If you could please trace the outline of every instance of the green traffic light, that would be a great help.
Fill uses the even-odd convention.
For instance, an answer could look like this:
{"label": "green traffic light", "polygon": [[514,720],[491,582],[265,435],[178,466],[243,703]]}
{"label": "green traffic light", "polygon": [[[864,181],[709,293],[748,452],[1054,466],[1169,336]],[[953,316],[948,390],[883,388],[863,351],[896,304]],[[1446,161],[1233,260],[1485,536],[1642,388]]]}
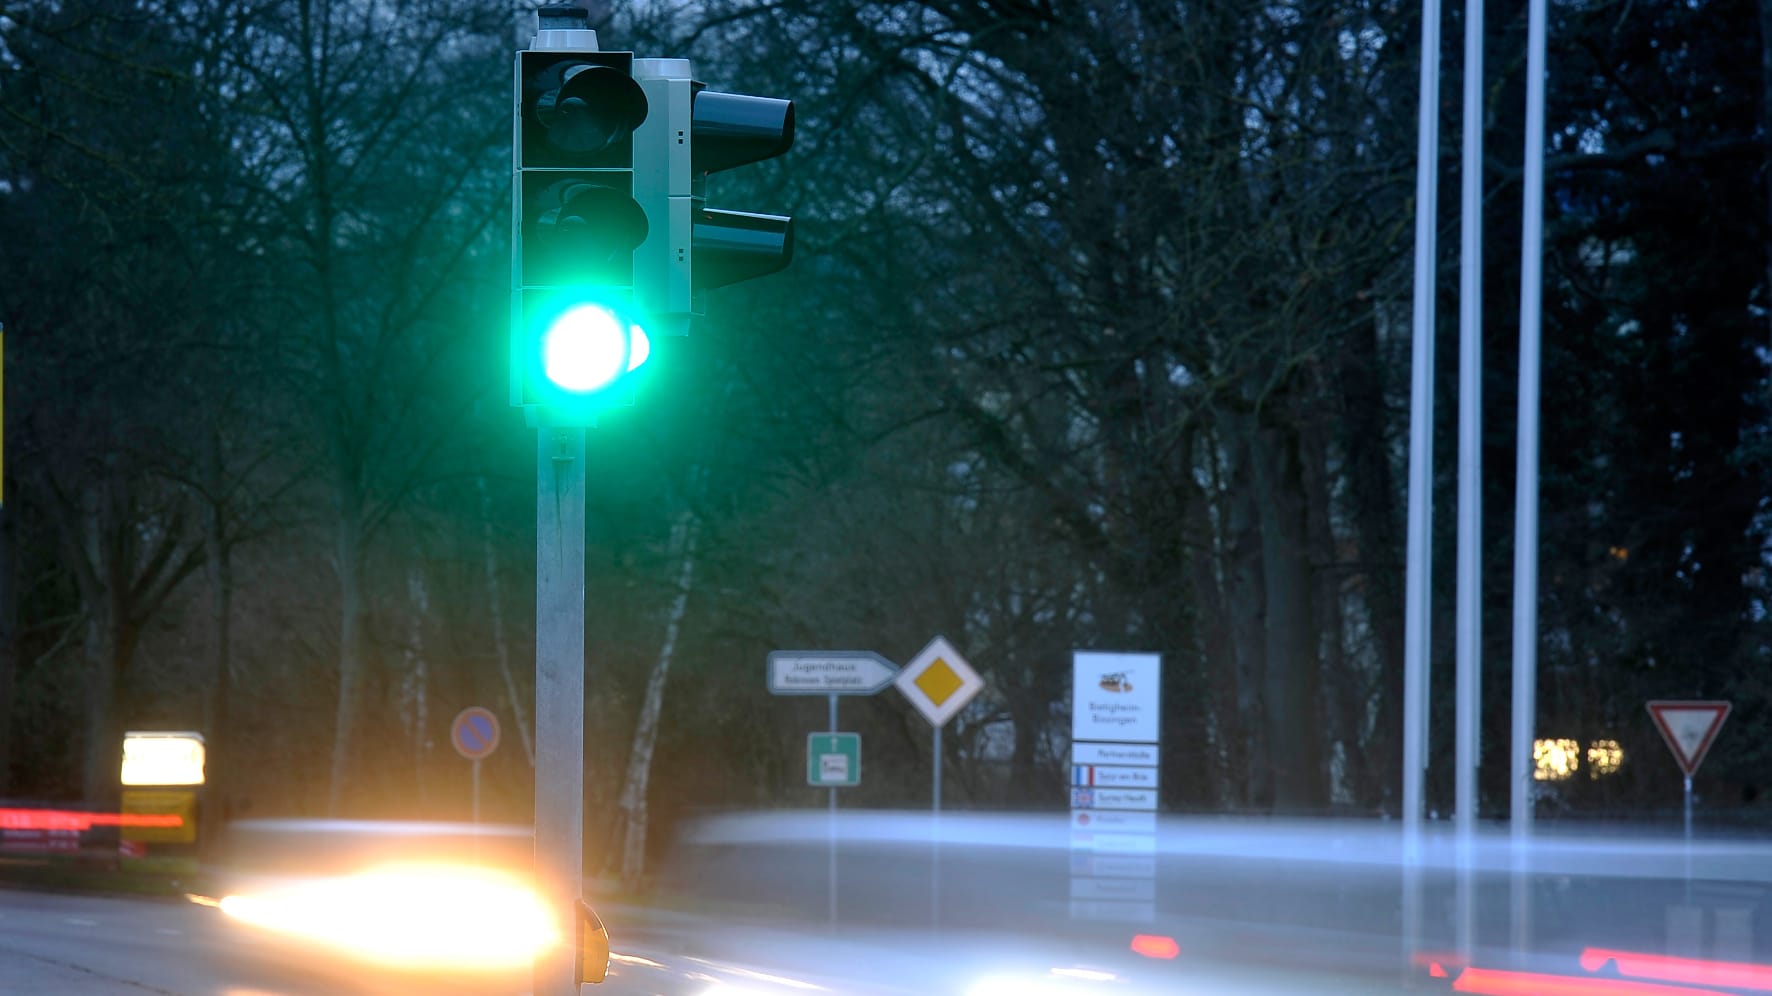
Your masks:
{"label": "green traffic light", "polygon": [[585,395],[600,390],[645,363],[650,353],[649,339],[639,325],[626,321],[615,311],[603,305],[586,303],[569,308],[552,320],[541,334],[542,374],[559,390]]}

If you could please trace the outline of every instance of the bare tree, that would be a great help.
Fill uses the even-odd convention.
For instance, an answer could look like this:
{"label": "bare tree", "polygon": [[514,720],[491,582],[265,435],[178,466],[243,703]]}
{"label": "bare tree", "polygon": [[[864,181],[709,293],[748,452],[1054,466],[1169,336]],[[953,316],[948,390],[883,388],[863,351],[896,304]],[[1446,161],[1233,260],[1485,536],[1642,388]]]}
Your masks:
{"label": "bare tree", "polygon": [[242,225],[258,252],[282,270],[281,295],[270,303],[292,317],[282,353],[289,390],[302,399],[324,474],[338,599],[338,679],[327,809],[336,813],[344,803],[367,666],[366,620],[372,601],[365,583],[366,562],[378,534],[430,474],[480,390],[466,361],[471,336],[481,331],[456,294],[488,248],[486,238],[504,196],[492,166],[503,143],[503,120],[497,112],[506,25],[502,12],[477,4],[363,4],[341,0],[303,0],[258,8],[242,18],[226,65],[239,139],[248,153],[254,208]]}

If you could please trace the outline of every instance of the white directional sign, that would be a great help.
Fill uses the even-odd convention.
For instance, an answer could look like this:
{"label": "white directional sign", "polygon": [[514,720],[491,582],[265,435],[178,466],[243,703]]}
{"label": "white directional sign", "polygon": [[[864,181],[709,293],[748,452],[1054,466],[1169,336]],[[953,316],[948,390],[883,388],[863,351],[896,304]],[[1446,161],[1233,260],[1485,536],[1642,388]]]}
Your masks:
{"label": "white directional sign", "polygon": [[1154,833],[1156,829],[1156,816],[1155,812],[1110,810],[1072,810],[1072,831],[1098,831]]}
{"label": "white directional sign", "polygon": [[1095,901],[1073,898],[1069,905],[1071,918],[1103,922],[1138,923],[1149,923],[1155,920],[1155,904],[1150,902]]}
{"label": "white directional sign", "polygon": [[872,695],[891,685],[898,671],[896,666],[878,654],[868,651],[775,651],[768,654],[768,691],[778,695]]}
{"label": "white directional sign", "polygon": [[1079,651],[1074,653],[1073,741],[1092,742],[1123,742],[1153,744],[1159,741],[1161,657],[1155,654],[1105,653]]}
{"label": "white directional sign", "polygon": [[1084,851],[1074,851],[1071,858],[1071,872],[1075,876],[1134,878],[1154,878],[1156,871],[1155,857],[1107,855],[1099,855]]}
{"label": "white directional sign", "polygon": [[1099,787],[1155,789],[1158,785],[1158,769],[1154,767],[1132,767],[1079,765],[1073,767],[1072,785],[1078,787]]}
{"label": "white directional sign", "polygon": [[1663,700],[1648,702],[1647,707],[1659,731],[1688,778],[1695,774],[1731,709],[1731,703],[1724,701],[1703,701]]}
{"label": "white directional sign", "polygon": [[1124,855],[1150,855],[1155,853],[1155,834],[1147,832],[1099,832],[1079,825],[1071,831],[1071,846],[1074,851],[1086,851],[1101,854]]}
{"label": "white directional sign", "polygon": [[1072,742],[1072,764],[1077,765],[1126,765],[1154,767],[1159,763],[1158,743],[1100,743]]}
{"label": "white directional sign", "polygon": [[1155,897],[1155,883],[1154,879],[1112,878],[1078,878],[1071,881],[1071,899],[1109,900],[1127,900],[1152,901]]}
{"label": "white directional sign", "polygon": [[937,636],[900,671],[895,681],[897,687],[934,727],[941,727],[976,696],[983,687],[983,680],[961,655],[942,637]]}
{"label": "white directional sign", "polygon": [[1072,732],[1069,798],[1072,854],[1070,915],[1074,919],[1138,922],[1152,919],[1157,888],[1153,855],[1156,849],[1160,759],[1162,661],[1160,655],[1076,650],[1073,654]]}
{"label": "white directional sign", "polygon": [[1147,810],[1154,811],[1157,807],[1157,794],[1154,790],[1131,789],[1074,788],[1071,791],[1071,809],[1076,810],[1096,809],[1119,810]]}

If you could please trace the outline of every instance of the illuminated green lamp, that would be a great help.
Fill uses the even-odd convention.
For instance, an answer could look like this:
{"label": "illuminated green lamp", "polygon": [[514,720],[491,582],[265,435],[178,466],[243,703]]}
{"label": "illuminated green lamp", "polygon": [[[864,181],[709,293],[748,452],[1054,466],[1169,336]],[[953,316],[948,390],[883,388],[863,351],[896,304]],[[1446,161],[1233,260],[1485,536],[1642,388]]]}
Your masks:
{"label": "illuminated green lamp", "polygon": [[602,391],[646,363],[650,355],[650,342],[643,328],[614,309],[599,303],[582,303],[567,308],[549,322],[541,333],[539,348],[542,375],[553,388],[571,395],[586,396]]}

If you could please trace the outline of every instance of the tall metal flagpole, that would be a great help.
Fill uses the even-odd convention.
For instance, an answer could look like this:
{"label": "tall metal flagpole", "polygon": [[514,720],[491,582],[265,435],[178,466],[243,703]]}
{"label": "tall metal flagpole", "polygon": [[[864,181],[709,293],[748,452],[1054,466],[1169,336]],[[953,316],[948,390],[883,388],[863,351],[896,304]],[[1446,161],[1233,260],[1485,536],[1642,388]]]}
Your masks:
{"label": "tall metal flagpole", "polygon": [[537,880],[562,942],[535,957],[533,979],[535,996],[576,996],[579,990],[578,913],[582,892],[582,838],[584,766],[586,465],[584,427],[539,427],[538,432],[537,542],[535,845]]}
{"label": "tall metal flagpole", "polygon": [[1475,898],[1472,863],[1478,802],[1477,771],[1480,764],[1481,668],[1481,440],[1482,252],[1483,0],[1465,0],[1461,243],[1456,622],[1456,685],[1455,814],[1458,849],[1458,945],[1467,962],[1474,946]]}
{"label": "tall metal flagpole", "polygon": [[1440,9],[1438,0],[1423,0],[1418,137],[1414,287],[1412,319],[1412,374],[1406,581],[1403,719],[1404,943],[1408,957],[1418,945],[1421,902],[1420,881],[1420,837],[1423,812],[1429,694],[1428,670],[1431,551],[1435,260],[1435,233],[1437,209],[1438,104]]}
{"label": "tall metal flagpole", "polygon": [[1529,0],[1521,272],[1514,556],[1512,719],[1510,771],[1510,837],[1514,862],[1512,898],[1515,949],[1523,952],[1530,934],[1530,911],[1526,875],[1533,817],[1536,657],[1542,258],[1547,12],[1547,0]]}
{"label": "tall metal flagpole", "polygon": [[1418,156],[1414,288],[1405,626],[1403,821],[1405,829],[1418,831],[1423,812],[1429,693],[1427,670],[1430,644],[1433,423],[1434,386],[1435,222],[1437,195],[1439,0],[1423,0],[1423,42]]}

